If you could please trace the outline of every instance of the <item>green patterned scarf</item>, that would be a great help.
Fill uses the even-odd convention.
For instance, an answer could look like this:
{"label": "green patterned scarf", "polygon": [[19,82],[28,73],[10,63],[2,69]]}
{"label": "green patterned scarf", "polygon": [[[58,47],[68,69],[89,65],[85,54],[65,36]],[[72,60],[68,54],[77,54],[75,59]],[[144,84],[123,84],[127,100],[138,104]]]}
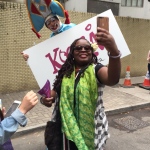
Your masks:
{"label": "green patterned scarf", "polygon": [[62,122],[62,130],[65,134],[68,140],[70,140],[74,142],[79,150],[94,150],[94,127],[95,129],[94,122],[94,115],[96,107],[97,95],[98,97],[97,88],[97,82],[95,76],[94,68],[91,64],[84,72],[84,73],[83,77],[81,74],[80,79],[80,80],[76,88],[76,94],[75,92],[76,98],[76,105],[74,109],[74,89],[75,75],[75,71],[72,73],[70,78],[66,77],[63,77],[61,88],[60,105],[60,110]]}

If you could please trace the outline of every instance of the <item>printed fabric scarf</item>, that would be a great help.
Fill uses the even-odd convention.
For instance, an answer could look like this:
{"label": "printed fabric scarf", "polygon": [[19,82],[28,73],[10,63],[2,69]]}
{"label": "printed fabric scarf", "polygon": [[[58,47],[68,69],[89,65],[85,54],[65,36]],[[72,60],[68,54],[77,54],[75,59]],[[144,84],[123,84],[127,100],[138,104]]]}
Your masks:
{"label": "printed fabric scarf", "polygon": [[70,78],[66,77],[63,78],[61,87],[60,106],[60,110],[62,122],[62,130],[65,134],[68,140],[70,140],[74,142],[79,150],[94,150],[94,128],[95,130],[94,121],[94,116],[98,94],[97,91],[97,83],[96,79],[93,65],[90,65],[84,72],[80,77],[80,79],[77,85],[75,95],[76,99],[75,100],[76,105],[74,107],[74,91],[75,75],[75,71],[72,73]]}

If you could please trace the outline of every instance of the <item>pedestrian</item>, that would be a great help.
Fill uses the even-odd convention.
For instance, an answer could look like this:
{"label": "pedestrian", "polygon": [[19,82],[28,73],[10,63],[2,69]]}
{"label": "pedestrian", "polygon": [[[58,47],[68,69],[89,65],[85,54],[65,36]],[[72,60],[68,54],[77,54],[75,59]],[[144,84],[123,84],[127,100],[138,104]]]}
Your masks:
{"label": "pedestrian", "polygon": [[38,98],[36,94],[32,91],[29,91],[24,97],[20,105],[11,115],[11,116],[4,118],[5,112],[4,113],[5,109],[3,106],[2,111],[0,108],[0,120],[1,118],[0,127],[0,149],[7,150],[7,149],[12,150],[13,150],[13,148],[11,144],[10,138],[17,130],[19,126],[19,125],[23,127],[26,126],[27,122],[27,118],[26,118],[25,114],[33,108],[38,102]]}
{"label": "pedestrian", "polygon": [[150,77],[150,51],[149,49],[147,57],[148,65],[148,71]]}
{"label": "pedestrian", "polygon": [[[45,142],[49,150],[59,150],[61,149],[66,150],[67,148],[71,150],[103,150],[107,139],[109,138],[108,127],[108,123],[104,109],[102,98],[104,85],[112,86],[118,83],[120,77],[121,67],[120,56],[121,58],[121,53],[118,49],[114,39],[112,35],[106,30],[101,28],[97,28],[97,33],[95,34],[97,43],[104,46],[108,52],[109,62],[107,67],[98,62],[96,55],[94,54],[94,50],[92,46],[89,41],[83,38],[76,39],[70,46],[70,51],[65,62],[59,70],[53,85],[53,90],[49,92],[52,94],[50,98],[41,97],[40,102],[47,107],[51,107],[53,102],[55,101],[55,105],[51,121],[47,123],[47,126],[45,132]],[[62,134],[57,133],[61,132]]]}

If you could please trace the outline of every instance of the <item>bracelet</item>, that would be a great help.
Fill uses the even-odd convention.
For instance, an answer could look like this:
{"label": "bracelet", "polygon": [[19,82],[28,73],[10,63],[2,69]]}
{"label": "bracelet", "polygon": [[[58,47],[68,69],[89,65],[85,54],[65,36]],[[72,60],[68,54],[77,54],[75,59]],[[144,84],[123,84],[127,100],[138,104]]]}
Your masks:
{"label": "bracelet", "polygon": [[110,53],[111,52],[108,52],[108,56],[111,58],[118,58],[122,56],[122,54],[119,50],[119,55],[115,56],[111,56]]}
{"label": "bracelet", "polygon": [[44,97],[41,97],[40,99],[40,103],[44,105],[42,98]]}

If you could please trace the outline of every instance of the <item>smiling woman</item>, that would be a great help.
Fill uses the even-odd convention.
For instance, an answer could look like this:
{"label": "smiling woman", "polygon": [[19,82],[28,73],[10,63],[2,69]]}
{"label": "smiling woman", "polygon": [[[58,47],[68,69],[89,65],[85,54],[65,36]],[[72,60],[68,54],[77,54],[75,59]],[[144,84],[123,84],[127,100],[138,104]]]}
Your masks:
{"label": "smiling woman", "polygon": [[90,44],[89,42],[84,39],[80,39],[80,40],[76,42],[76,46],[74,47],[73,48],[74,51],[73,52],[74,60],[75,64],[75,68],[79,68],[80,69],[85,66],[89,64],[92,59],[92,53],[93,49]]}
{"label": "smiling woman", "polygon": [[[50,108],[52,104],[55,100],[55,108],[52,117],[52,121],[48,122],[47,127],[45,133],[45,139],[47,147],[52,150],[64,150],[68,149],[75,150],[103,150],[107,139],[109,138],[108,127],[108,123],[104,109],[102,98],[104,85],[114,85],[118,83],[120,75],[121,68],[120,57],[121,56],[114,39],[110,33],[107,30],[100,28],[97,29],[97,34],[95,34],[95,39],[99,45],[103,45],[107,50],[109,54],[109,62],[108,67],[104,66],[98,62],[96,55],[95,56],[93,47],[89,41],[83,38],[76,39],[71,45],[69,53],[66,60],[58,72],[58,75],[57,75],[53,85],[53,90],[51,90],[51,98],[42,97],[42,104]],[[55,130],[60,132],[56,135],[52,129],[50,134],[48,131],[53,128]],[[52,132],[53,140],[56,136],[58,141],[54,142],[50,136]],[[57,126],[51,125],[56,123]],[[60,129],[55,129],[58,127]]]}

